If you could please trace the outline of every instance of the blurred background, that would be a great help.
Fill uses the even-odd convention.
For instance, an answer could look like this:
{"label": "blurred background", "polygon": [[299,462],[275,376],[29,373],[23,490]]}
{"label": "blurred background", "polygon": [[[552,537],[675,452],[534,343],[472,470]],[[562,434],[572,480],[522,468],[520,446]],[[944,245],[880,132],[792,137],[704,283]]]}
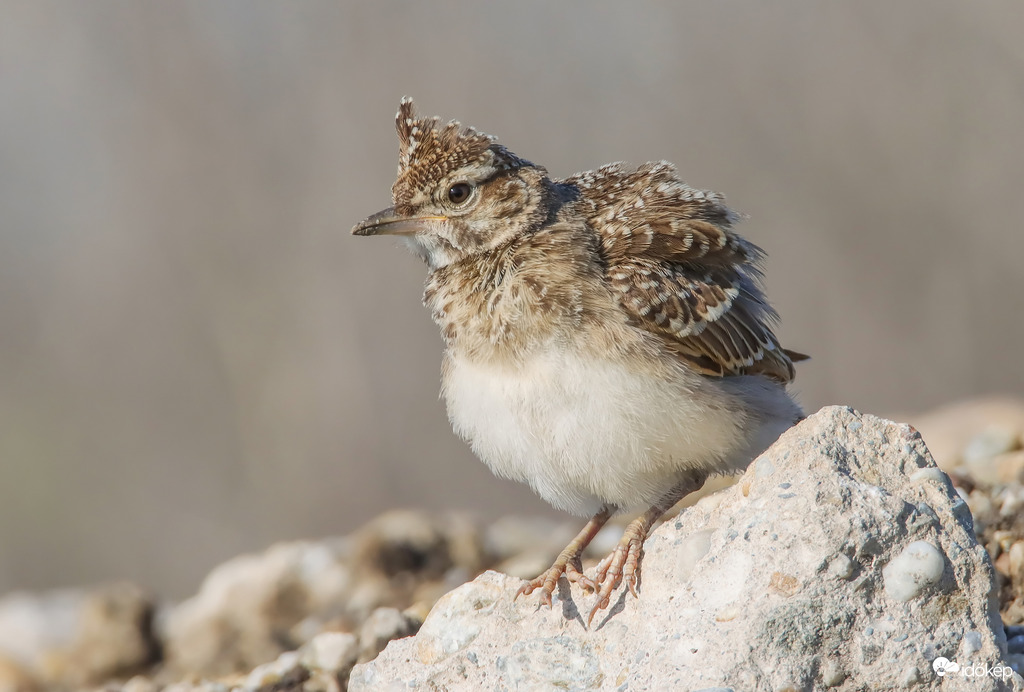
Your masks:
{"label": "blurred background", "polygon": [[452,434],[437,395],[441,342],[419,298],[425,269],[393,241],[349,237],[351,224],[387,205],[397,159],[393,117],[401,95],[414,95],[422,112],[473,124],[559,177],[615,160],[670,159],[693,186],[721,191],[749,219],[740,230],[768,251],[768,292],[783,316],[782,342],[815,358],[800,367],[796,386],[807,410],[838,402],[879,414],[918,411],[976,394],[1024,392],[1024,193],[1024,6],[1017,2],[963,3],[951,0],[830,4],[803,2],[577,2],[457,3],[234,0],[158,3],[4,0],[0,5],[0,592],[129,578],[170,597],[190,594],[213,564],[276,540],[342,534],[391,507],[472,509],[487,517],[551,512],[525,489],[493,477]]}

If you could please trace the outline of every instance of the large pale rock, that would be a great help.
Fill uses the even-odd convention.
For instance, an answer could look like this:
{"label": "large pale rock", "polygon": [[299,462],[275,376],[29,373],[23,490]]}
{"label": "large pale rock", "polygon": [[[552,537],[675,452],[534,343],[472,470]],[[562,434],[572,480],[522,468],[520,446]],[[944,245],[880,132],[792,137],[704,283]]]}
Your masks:
{"label": "large pale rock", "polygon": [[781,690],[867,690],[908,688],[958,690],[1022,689],[1022,679],[1002,664],[1007,645],[992,588],[993,570],[987,554],[974,540],[969,509],[939,470],[914,429],[838,407],[822,410],[789,432],[753,463],[737,485],[707,498],[662,525],[647,542],[640,599],[621,592],[589,630],[580,614],[588,612],[594,597],[561,583],[554,609],[538,608],[533,598],[512,599],[520,581],[491,571],[440,599],[415,637],[392,641],[376,660],[355,667],[350,680],[350,690],[424,689]]}

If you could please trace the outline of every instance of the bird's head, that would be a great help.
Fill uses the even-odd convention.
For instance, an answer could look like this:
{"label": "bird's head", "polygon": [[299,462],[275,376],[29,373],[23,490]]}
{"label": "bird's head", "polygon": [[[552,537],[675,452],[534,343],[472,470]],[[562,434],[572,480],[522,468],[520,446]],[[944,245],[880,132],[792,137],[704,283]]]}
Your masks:
{"label": "bird's head", "polygon": [[407,96],[401,102],[396,119],[400,148],[398,177],[392,188],[393,206],[365,219],[352,229],[354,235],[399,235],[433,269],[497,247],[534,228],[547,217],[545,202],[551,186],[544,169],[520,158],[495,142],[495,138],[453,121],[441,127],[438,118],[417,118],[412,101]]}

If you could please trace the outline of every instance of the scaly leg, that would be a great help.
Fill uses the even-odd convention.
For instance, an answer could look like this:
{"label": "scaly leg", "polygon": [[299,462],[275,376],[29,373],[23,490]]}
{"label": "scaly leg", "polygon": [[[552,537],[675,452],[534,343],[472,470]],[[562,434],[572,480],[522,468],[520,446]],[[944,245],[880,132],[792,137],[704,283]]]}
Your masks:
{"label": "scaly leg", "polygon": [[580,532],[559,555],[551,567],[539,576],[520,587],[513,600],[522,595],[529,595],[536,589],[541,588],[541,601],[550,608],[552,604],[552,595],[560,576],[564,573],[569,581],[578,583],[587,591],[596,591],[597,583],[582,574],[581,554],[612,515],[614,509],[606,506],[602,510],[592,517]]}
{"label": "scaly leg", "polygon": [[706,479],[706,474],[694,473],[687,477],[643,514],[628,525],[616,549],[599,564],[596,576],[596,582],[598,586],[598,599],[588,618],[588,627],[598,611],[607,607],[610,601],[610,595],[619,583],[624,579],[631,593],[636,597],[643,554],[643,545],[654,523],[685,496],[701,487]]}

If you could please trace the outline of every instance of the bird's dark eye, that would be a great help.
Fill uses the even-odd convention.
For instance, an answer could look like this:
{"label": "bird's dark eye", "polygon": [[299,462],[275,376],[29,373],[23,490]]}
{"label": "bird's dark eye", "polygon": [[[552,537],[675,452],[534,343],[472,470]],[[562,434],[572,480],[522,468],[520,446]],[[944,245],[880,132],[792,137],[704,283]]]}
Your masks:
{"label": "bird's dark eye", "polygon": [[448,201],[454,205],[459,205],[463,204],[470,199],[473,189],[469,183],[463,182],[459,182],[450,186],[447,193]]}

